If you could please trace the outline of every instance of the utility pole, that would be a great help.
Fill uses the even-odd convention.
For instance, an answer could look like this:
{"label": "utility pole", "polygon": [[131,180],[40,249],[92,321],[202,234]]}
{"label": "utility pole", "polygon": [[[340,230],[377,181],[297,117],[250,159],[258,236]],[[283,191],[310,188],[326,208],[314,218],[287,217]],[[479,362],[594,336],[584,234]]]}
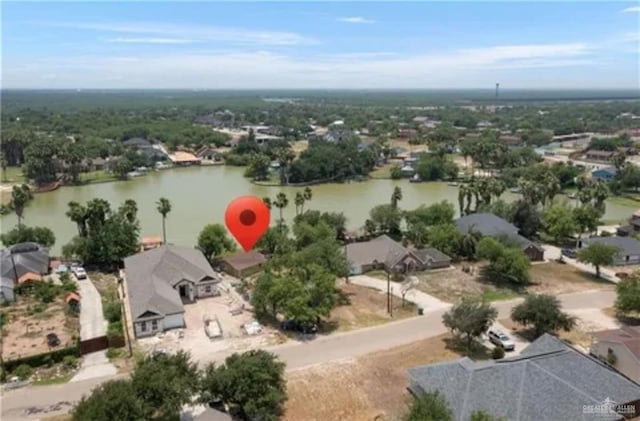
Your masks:
{"label": "utility pole", "polygon": [[499,90],[500,84],[498,83],[496,83],[495,92],[495,99],[498,100],[499,98]]}

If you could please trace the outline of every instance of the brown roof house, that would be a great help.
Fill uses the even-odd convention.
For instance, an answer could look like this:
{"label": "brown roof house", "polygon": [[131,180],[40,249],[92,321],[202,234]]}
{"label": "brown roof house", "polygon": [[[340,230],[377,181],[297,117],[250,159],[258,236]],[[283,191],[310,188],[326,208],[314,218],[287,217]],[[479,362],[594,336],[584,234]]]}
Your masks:
{"label": "brown roof house", "polygon": [[261,253],[254,251],[242,252],[224,257],[221,262],[221,266],[224,271],[230,275],[238,278],[242,278],[260,271],[266,262],[266,257]]}
{"label": "brown roof house", "polygon": [[346,247],[346,257],[350,267],[350,273],[355,275],[364,273],[371,270],[384,268],[388,270],[402,272],[447,267],[450,265],[451,259],[443,253],[433,248],[428,248],[420,250],[413,250],[406,248],[386,235],[383,235],[372,240],[365,242],[350,243]]}
{"label": "brown roof house", "polygon": [[610,365],[623,374],[636,382],[640,381],[640,327],[628,326],[623,326],[622,328],[593,332],[594,341],[591,346],[590,353]]}
{"label": "brown roof house", "polygon": [[136,337],[150,336],[168,329],[184,327],[184,306],[198,299],[219,294],[218,285],[222,279],[220,275],[214,271],[202,253],[198,249],[169,245],[164,245],[125,258],[123,280],[125,291],[125,301],[129,308],[134,333]]}

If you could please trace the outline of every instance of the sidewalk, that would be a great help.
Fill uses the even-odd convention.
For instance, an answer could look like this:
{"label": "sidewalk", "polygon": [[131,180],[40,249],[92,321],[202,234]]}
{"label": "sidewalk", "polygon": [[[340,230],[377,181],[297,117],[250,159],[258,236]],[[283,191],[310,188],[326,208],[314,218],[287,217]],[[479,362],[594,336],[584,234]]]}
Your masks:
{"label": "sidewalk", "polygon": [[[425,312],[444,309],[448,309],[452,305],[416,289],[412,289],[406,294],[405,299],[416,304],[418,307],[422,307]],[[365,275],[349,276],[349,282],[358,285],[375,289],[385,293],[387,292],[387,281],[382,280]],[[392,295],[402,298],[401,285],[396,282],[390,282],[391,290]]]}

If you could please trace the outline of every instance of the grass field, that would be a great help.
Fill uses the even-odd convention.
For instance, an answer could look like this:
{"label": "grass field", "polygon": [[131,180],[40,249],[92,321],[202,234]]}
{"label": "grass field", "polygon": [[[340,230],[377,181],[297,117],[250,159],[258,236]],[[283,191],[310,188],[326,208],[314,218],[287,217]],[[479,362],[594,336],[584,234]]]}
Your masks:
{"label": "grass field", "polygon": [[80,179],[82,183],[97,183],[114,181],[118,181],[118,178],[113,173],[109,173],[103,170],[99,170],[101,171],[96,171],[84,173],[80,173]]}
{"label": "grass field", "polygon": [[2,183],[21,183],[25,182],[25,178],[21,167],[7,167],[6,172],[2,176]]}

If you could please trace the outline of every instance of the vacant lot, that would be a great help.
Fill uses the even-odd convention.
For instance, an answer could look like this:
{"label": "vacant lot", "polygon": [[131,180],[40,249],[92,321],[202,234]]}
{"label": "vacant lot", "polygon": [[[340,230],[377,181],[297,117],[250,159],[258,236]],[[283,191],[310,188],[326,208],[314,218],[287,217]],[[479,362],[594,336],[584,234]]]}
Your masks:
{"label": "vacant lot", "polygon": [[103,299],[103,301],[108,300],[113,300],[117,299],[117,289],[118,285],[117,282],[117,278],[115,274],[99,272],[90,272],[88,275]]}
{"label": "vacant lot", "polygon": [[343,331],[375,325],[390,321],[417,315],[417,310],[412,303],[406,302],[402,307],[402,302],[400,298],[392,296],[393,318],[388,315],[387,310],[387,298],[386,294],[374,289],[346,283],[343,281],[338,281],[338,287],[340,291],[339,304],[332,312],[328,322],[329,330],[334,330]]}
{"label": "vacant lot", "polygon": [[22,357],[44,353],[50,350],[45,336],[50,333],[55,333],[60,340],[60,345],[56,349],[72,345],[74,338],[79,336],[79,321],[78,317],[66,313],[63,297],[57,297],[52,303],[44,304],[32,297],[19,297],[17,301],[2,311],[4,315],[2,334],[2,355],[5,360],[10,360]]}
{"label": "vacant lot", "polygon": [[407,410],[410,396],[406,389],[408,385],[407,368],[418,365],[459,358],[458,354],[446,348],[445,341],[448,335],[436,337],[395,348],[366,355],[355,360],[321,365],[289,373],[287,377],[288,400],[286,404],[285,420],[306,420],[310,421],[337,420],[363,421],[399,419]]}
{"label": "vacant lot", "polygon": [[584,291],[595,289],[614,289],[614,285],[610,282],[595,278],[592,274],[581,271],[573,266],[566,264],[562,264],[555,262],[550,262],[546,263],[532,265],[530,273],[531,273],[532,285],[526,289],[530,292],[553,294],[551,295]]}

